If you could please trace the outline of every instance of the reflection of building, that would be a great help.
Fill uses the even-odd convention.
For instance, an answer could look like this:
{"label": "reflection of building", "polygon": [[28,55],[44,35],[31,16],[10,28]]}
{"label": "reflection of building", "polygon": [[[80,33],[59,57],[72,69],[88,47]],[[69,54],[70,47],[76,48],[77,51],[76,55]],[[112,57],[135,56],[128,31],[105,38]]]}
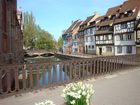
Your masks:
{"label": "reflection of building", "polygon": [[17,18],[17,1],[15,0],[1,0],[0,3],[0,61],[1,65],[3,63],[12,63],[21,62],[23,58],[23,37],[21,29],[21,24],[20,26],[21,20],[22,19],[21,16],[22,16],[21,13],[19,14],[18,15],[19,18]]}
{"label": "reflection of building", "polygon": [[63,52],[67,54],[78,53],[78,46],[77,39],[77,35],[79,28],[80,24],[81,26],[82,21],[81,20],[77,20],[75,21],[74,21],[70,27],[66,30],[62,36],[63,38]]}

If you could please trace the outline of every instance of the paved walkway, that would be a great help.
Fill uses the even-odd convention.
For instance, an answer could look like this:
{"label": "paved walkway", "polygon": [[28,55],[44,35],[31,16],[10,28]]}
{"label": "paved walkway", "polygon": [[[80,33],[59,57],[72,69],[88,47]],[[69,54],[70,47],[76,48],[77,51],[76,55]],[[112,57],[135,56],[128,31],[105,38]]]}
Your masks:
{"label": "paved walkway", "polygon": [[[91,83],[94,85],[95,93],[92,97],[91,101],[91,105],[140,105],[140,67],[139,67],[132,69],[119,72],[112,74],[107,74],[103,76],[97,77],[99,78],[94,78],[87,80],[83,81],[86,82]],[[4,99],[0,99],[0,105],[34,105],[35,102],[39,102],[44,100],[47,99],[54,101],[55,104],[58,105],[62,105],[64,102],[63,98],[60,96],[64,87],[65,86],[60,86],[53,88],[49,89],[45,89],[39,90],[36,92],[32,92],[24,93],[20,95],[16,96],[12,96]]]}

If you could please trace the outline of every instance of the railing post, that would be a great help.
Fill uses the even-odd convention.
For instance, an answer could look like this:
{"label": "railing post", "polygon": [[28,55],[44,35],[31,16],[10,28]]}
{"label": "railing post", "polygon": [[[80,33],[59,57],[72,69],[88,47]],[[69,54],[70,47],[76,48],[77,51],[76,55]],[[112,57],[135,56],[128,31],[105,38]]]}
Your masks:
{"label": "railing post", "polygon": [[103,68],[102,64],[103,58],[101,56],[100,61],[100,67],[99,67],[100,69],[99,72],[100,70],[99,74],[102,74],[102,70]]}
{"label": "railing post", "polygon": [[73,72],[72,68],[73,69],[72,66],[73,66],[71,61],[70,63],[70,72],[69,70],[70,74],[70,82],[72,79],[72,70]]}
{"label": "railing post", "polygon": [[44,64],[43,67],[43,72],[42,70],[43,76],[43,86],[46,87],[47,83],[48,76],[47,78],[46,74],[47,76],[46,64]]}
{"label": "railing post", "polygon": [[67,67],[67,63],[65,61],[64,66],[64,71],[65,69],[64,74],[65,74],[64,79],[66,83],[67,81],[67,71],[68,73]]}
{"label": "railing post", "polygon": [[82,75],[82,79],[84,79],[84,77],[85,73],[84,75],[85,69],[85,63],[83,59],[83,66]]}
{"label": "railing post", "polygon": [[36,68],[36,72],[37,84],[37,88],[41,87],[40,86],[39,78],[40,76],[39,77],[40,72],[40,68],[39,65],[35,65],[38,66]]}
{"label": "railing post", "polygon": [[90,76],[92,76],[92,71],[93,69],[92,66],[93,68],[92,64],[93,60],[90,59]]}
{"label": "railing post", "polygon": [[0,93],[3,93],[2,84],[3,86],[2,81],[2,68],[0,68]]}
{"label": "railing post", "polygon": [[22,73],[23,85],[23,90],[26,90],[26,65],[23,65],[22,69]]}
{"label": "railing post", "polygon": [[108,72],[112,71],[111,70],[111,58],[109,58],[108,63]]}
{"label": "railing post", "polygon": [[15,90],[17,90],[18,92],[19,88],[19,84],[18,73],[19,65],[16,65],[15,70]]}
{"label": "railing post", "polygon": [[105,58],[103,56],[102,61],[102,72],[104,75],[105,71]]}
{"label": "railing post", "polygon": [[52,77],[51,72],[52,74],[51,70],[51,66],[50,68],[51,64],[48,64],[48,82],[50,87],[52,82]]}
{"label": "railing post", "polygon": [[[7,84],[8,88],[7,86],[7,91],[10,92],[11,90],[11,82],[13,79],[11,76],[11,72],[13,72],[13,71],[11,66],[6,68],[7,70]],[[11,68],[10,69],[10,67],[11,67]]]}
{"label": "railing post", "polygon": [[78,73],[79,71],[79,76],[78,76],[80,80],[81,78],[81,62],[79,60],[79,68]]}
{"label": "railing post", "polygon": [[57,64],[55,63],[54,62],[53,69],[53,75],[54,79],[53,82],[57,83],[57,68],[56,70],[57,66],[56,68]]}
{"label": "railing post", "polygon": [[105,58],[105,73],[107,73],[108,69],[108,60],[109,59]]}
{"label": "railing post", "polygon": [[96,57],[93,62],[93,67],[94,65],[93,69],[94,67],[93,74],[95,77],[96,73],[96,69],[97,67],[96,62]]}
{"label": "railing post", "polygon": [[100,62],[98,58],[96,59],[97,63],[96,61],[97,69],[96,71],[97,75],[99,74]]}
{"label": "railing post", "polygon": [[62,79],[62,63],[60,63],[60,82],[61,84],[63,80]]}
{"label": "railing post", "polygon": [[29,77],[30,81],[30,87],[32,90],[33,86],[33,74],[32,69],[32,65],[29,65],[29,71],[30,75],[29,73],[30,79]]}

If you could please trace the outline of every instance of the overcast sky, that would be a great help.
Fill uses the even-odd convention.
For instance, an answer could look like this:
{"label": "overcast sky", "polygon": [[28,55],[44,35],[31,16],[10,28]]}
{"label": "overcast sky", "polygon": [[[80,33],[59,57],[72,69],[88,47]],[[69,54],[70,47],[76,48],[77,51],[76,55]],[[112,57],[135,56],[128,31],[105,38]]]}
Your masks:
{"label": "overcast sky", "polygon": [[123,0],[18,0],[18,7],[21,7],[23,12],[28,11],[32,11],[33,14],[36,19],[36,23],[42,28],[49,32],[53,35],[55,39],[59,39],[57,38],[62,35],[62,31],[66,29],[70,26],[72,21],[79,19],[83,20],[87,17],[94,14],[94,11],[97,11],[100,15],[104,15],[108,8],[121,4],[125,1]]}

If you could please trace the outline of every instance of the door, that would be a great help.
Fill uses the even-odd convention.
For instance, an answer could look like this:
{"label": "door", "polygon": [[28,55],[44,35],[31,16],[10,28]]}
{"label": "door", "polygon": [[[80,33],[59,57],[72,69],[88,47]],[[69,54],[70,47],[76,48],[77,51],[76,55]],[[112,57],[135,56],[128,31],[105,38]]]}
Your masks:
{"label": "door", "polygon": [[102,48],[99,48],[99,54],[102,55]]}

